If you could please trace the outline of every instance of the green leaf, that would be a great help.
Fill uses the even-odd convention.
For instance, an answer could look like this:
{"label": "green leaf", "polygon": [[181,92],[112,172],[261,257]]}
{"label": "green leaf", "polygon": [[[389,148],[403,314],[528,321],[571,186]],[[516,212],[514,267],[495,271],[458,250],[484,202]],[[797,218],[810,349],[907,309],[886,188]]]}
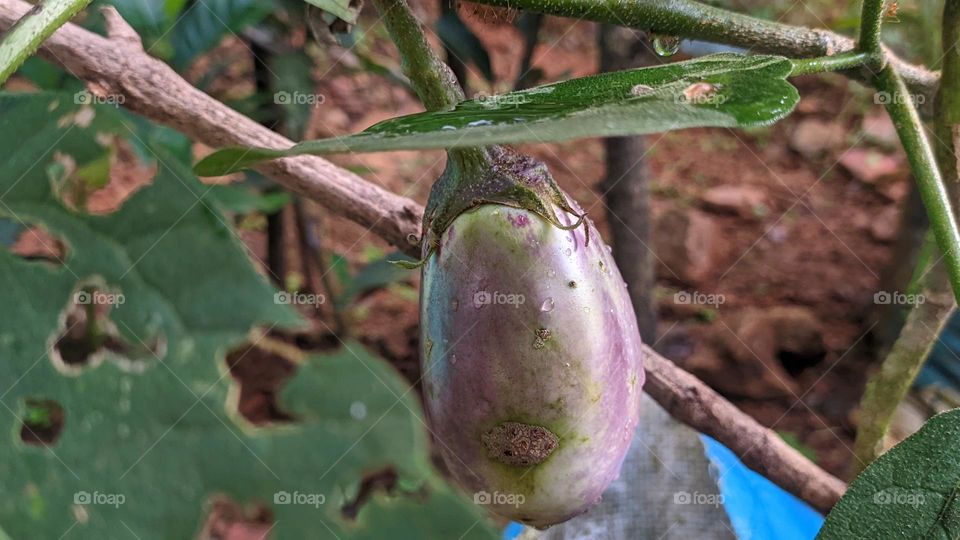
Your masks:
{"label": "green leaf", "polygon": [[281,191],[261,193],[251,187],[240,185],[211,185],[210,195],[224,210],[238,214],[247,214],[255,212],[260,212],[264,214],[272,214],[277,212],[292,200],[289,193]]}
{"label": "green leaf", "polygon": [[270,78],[271,91],[273,91],[272,102],[281,107],[284,113],[283,127],[286,134],[292,138],[301,138],[307,128],[313,108],[323,105],[326,97],[315,93],[315,84],[311,76],[312,60],[302,51],[296,51],[292,53],[275,55],[270,58],[270,70],[274,76]]}
{"label": "green leaf", "polygon": [[271,12],[273,6],[269,0],[203,0],[186,9],[173,27],[172,36],[174,47],[174,65],[179,69],[185,68],[198,55],[217,45],[226,36],[240,33],[244,28],[258,22]]}
{"label": "green leaf", "polygon": [[823,540],[841,539],[912,538],[960,538],[960,436],[960,409],[955,409],[932,418],[917,432],[881,456],[860,474],[828,516],[817,538]]}
{"label": "green leaf", "polygon": [[[144,539],[197,538],[211,498],[224,495],[243,505],[265,504],[276,519],[270,536],[284,538],[494,538],[494,533],[477,508],[441,480],[431,467],[419,404],[409,386],[389,365],[352,342],[332,353],[304,360],[281,394],[279,406],[296,420],[280,427],[253,427],[236,413],[237,388],[224,363],[225,352],[247,341],[252,326],[287,326],[301,322],[293,309],[277,299],[276,290],[256,271],[204,185],[122,112],[111,107],[77,106],[69,95],[0,95],[0,143],[11,156],[0,163],[0,214],[20,223],[41,224],[69,247],[64,265],[22,259],[0,246],[0,304],[9,307],[0,311],[0,406],[0,479],[0,538],[115,538],[127,535]],[[155,178],[110,215],[96,216],[70,211],[56,198],[44,173],[58,153],[80,163],[96,162],[108,150],[100,146],[104,133],[132,134],[154,153],[160,167]],[[72,370],[58,362],[53,346],[68,324],[63,311],[83,302],[75,293],[91,284],[115,293],[112,306],[105,306],[99,335],[113,327],[113,345],[100,351],[100,361]],[[389,468],[398,474],[397,488],[388,493],[376,489],[352,519],[341,511],[358,496],[364,475]],[[39,430],[63,419],[59,437],[48,446],[21,442],[22,421]]]}
{"label": "green leaf", "polygon": [[409,263],[416,261],[401,253],[395,253],[390,256],[373,261],[363,267],[353,278],[348,281],[337,301],[340,307],[347,306],[365,292],[383,287],[387,285],[411,278],[411,272],[395,263],[402,261]]}
{"label": "green leaf", "polygon": [[355,25],[359,14],[359,9],[355,7],[351,7],[351,0],[305,0],[305,2],[333,15],[351,25]]}
{"label": "green leaf", "polygon": [[381,122],[356,135],[304,142],[285,150],[231,147],[211,154],[196,165],[195,170],[202,175],[218,175],[243,169],[265,160],[292,155],[459,147],[535,141],[557,141],[586,137],[640,134],[698,126],[744,127],[768,124],[786,116],[799,100],[798,91],[785,79],[791,69],[790,61],[782,57],[720,54],[689,61],[586,77],[461,103],[452,110],[420,113]]}
{"label": "green leaf", "polygon": [[456,57],[465,63],[473,63],[480,71],[487,81],[492,82],[494,78],[489,54],[481,41],[461,19],[456,10],[445,10],[437,22],[437,33],[445,47],[452,51]]}

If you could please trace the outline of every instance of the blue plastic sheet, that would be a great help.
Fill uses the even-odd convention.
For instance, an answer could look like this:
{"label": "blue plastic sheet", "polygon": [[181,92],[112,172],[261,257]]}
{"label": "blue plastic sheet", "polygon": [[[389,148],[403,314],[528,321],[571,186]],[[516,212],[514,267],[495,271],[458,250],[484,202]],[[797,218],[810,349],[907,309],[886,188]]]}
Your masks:
{"label": "blue plastic sheet", "polygon": [[[739,540],[810,540],[814,538],[825,520],[822,515],[802,501],[744,465],[733,452],[712,438],[701,434],[707,458],[716,469],[716,476],[723,499],[723,505]],[[509,524],[504,531],[503,540],[514,540],[523,530],[523,525],[514,522]]]}

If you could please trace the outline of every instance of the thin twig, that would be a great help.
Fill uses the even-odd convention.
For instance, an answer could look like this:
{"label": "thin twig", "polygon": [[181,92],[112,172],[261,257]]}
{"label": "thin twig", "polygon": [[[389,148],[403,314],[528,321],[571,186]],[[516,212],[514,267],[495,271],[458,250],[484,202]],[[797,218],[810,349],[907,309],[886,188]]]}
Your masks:
{"label": "thin twig", "polygon": [[[146,54],[132,30],[111,7],[104,12],[114,39],[104,38],[72,24],[65,25],[43,44],[41,54],[82,79],[95,82],[125,96],[124,105],[157,122],[181,131],[195,140],[211,146],[234,144],[285,147],[291,143],[191,86],[166,65]],[[677,419],[713,437],[739,454],[747,465],[824,512],[839,499],[845,487],[844,483],[808,460],[751,417],[741,411],[694,376],[648,349],[646,353],[647,392]],[[317,202],[335,213],[357,222],[409,254],[418,256],[418,249],[405,238],[419,229],[422,207],[413,201],[385,191],[317,156],[279,159],[260,168],[263,173],[278,183]],[[31,6],[20,0],[0,0],[0,30],[10,27]]]}

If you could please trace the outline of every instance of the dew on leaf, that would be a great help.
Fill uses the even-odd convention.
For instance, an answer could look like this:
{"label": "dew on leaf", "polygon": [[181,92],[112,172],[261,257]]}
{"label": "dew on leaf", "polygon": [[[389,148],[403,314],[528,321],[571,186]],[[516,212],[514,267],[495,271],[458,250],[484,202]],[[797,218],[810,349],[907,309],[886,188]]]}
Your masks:
{"label": "dew on leaf", "polygon": [[681,40],[678,36],[660,35],[655,35],[652,42],[654,50],[658,55],[663,57],[670,56],[678,52]]}

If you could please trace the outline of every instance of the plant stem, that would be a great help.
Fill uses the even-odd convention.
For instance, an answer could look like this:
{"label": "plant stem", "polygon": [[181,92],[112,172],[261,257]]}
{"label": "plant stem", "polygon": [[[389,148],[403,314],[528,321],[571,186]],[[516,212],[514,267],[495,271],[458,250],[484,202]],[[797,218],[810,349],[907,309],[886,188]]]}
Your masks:
{"label": "plant stem", "polygon": [[858,44],[858,50],[874,54],[880,54],[882,50],[880,38],[881,32],[881,26],[884,10],[884,0],[863,0],[860,22],[860,34]]}
{"label": "plant stem", "polygon": [[423,104],[427,110],[439,110],[451,108],[464,99],[464,95],[452,71],[438,56],[429,45],[419,23],[405,0],[374,0],[374,4],[380,13],[391,37],[401,54],[403,71]]}
{"label": "plant stem", "polygon": [[[478,3],[630,27],[651,32],[698,39],[746,48],[755,51],[794,57],[832,56],[855,48],[855,43],[850,38],[825,30],[794,26],[752,17],[690,0],[473,0]],[[932,99],[936,89],[936,75],[922,67],[911,65],[888,53],[887,58],[915,90]],[[867,80],[863,74],[854,73],[859,79]]]}
{"label": "plant stem", "polygon": [[[956,304],[949,298],[950,280],[941,263],[932,267],[921,279],[924,302],[912,309],[896,342],[877,373],[868,383],[861,405],[860,419],[854,450],[857,459],[851,468],[851,474],[857,474],[883,452],[883,441],[897,407],[907,394],[939,334],[953,312]],[[956,148],[960,124],[960,54],[955,45],[960,37],[960,3],[949,1],[945,3],[943,19],[943,74],[935,105],[936,160],[945,180],[946,198],[955,200],[959,191]],[[894,117],[899,132],[901,122]],[[918,171],[914,167],[914,173],[920,183]],[[907,152],[912,159],[917,152]],[[951,263],[947,257],[947,268]],[[957,290],[955,281],[952,286]]]}
{"label": "plant stem", "polygon": [[949,196],[918,114],[912,103],[915,95],[909,93],[902,79],[891,66],[887,64],[875,78],[875,85],[896,128],[899,137],[906,153],[938,244],[944,256],[944,261],[956,299],[960,297],[960,234]]}
{"label": "plant stem", "polygon": [[925,274],[921,280],[922,286],[916,297],[925,299],[911,308],[898,337],[883,362],[879,371],[870,378],[861,401],[857,433],[854,445],[854,460],[850,463],[849,478],[855,477],[884,451],[884,439],[899,404],[903,401],[953,310],[955,304],[950,294],[950,282],[942,264],[918,267]]}
{"label": "plant stem", "polygon": [[872,60],[872,54],[864,52],[847,51],[833,56],[825,56],[807,59],[792,60],[793,65],[793,69],[790,76],[794,76],[807,74],[841,70],[855,68],[865,65]]}
{"label": "plant stem", "polygon": [[91,0],[45,0],[41,3],[36,5],[5,34],[0,42],[0,84],[6,81],[30,55],[34,53],[42,42],[88,4]]}

